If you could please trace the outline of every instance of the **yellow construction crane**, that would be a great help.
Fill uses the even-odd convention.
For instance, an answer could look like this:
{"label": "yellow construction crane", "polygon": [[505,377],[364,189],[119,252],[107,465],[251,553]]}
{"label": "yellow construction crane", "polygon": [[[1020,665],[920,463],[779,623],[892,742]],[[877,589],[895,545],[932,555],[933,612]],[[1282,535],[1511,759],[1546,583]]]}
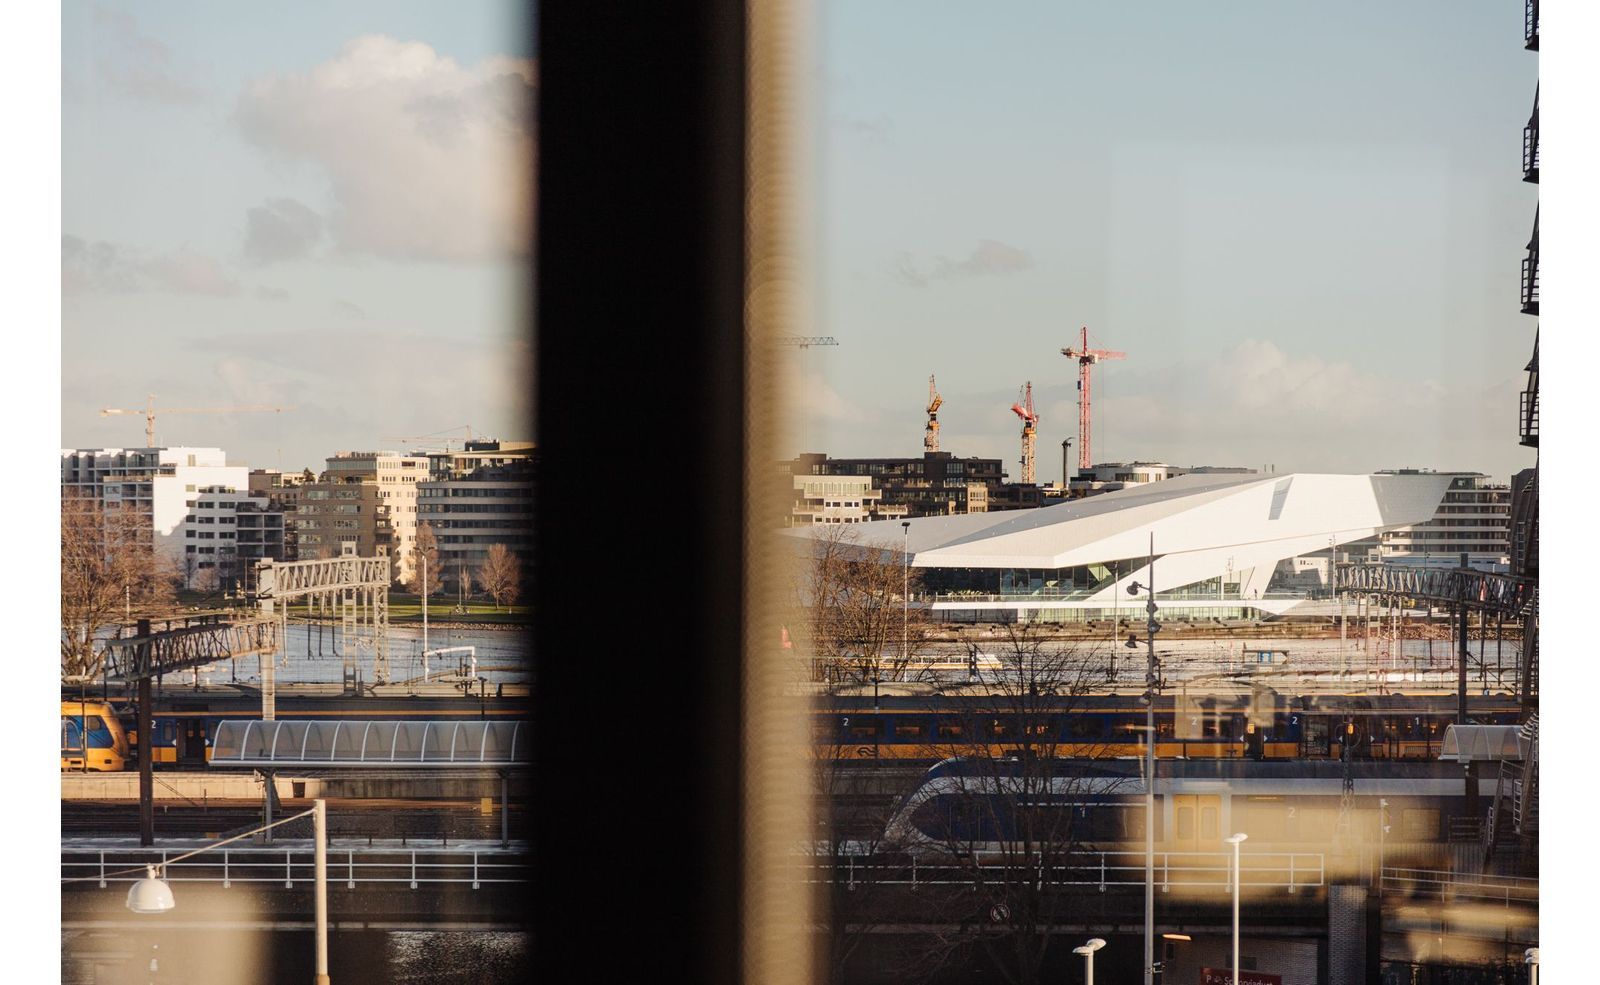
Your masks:
{"label": "yellow construction crane", "polygon": [[930,375],[929,382],[929,398],[926,410],[928,420],[925,429],[924,447],[926,452],[937,452],[939,448],[939,430],[940,426],[937,419],[937,412],[943,401],[942,395],[937,392],[934,375]]}
{"label": "yellow construction crane", "polygon": [[145,409],[130,409],[108,408],[101,409],[100,416],[125,415],[143,415],[146,420],[146,429],[147,447],[156,448],[155,428],[157,415],[206,413],[214,414],[254,412],[280,412],[294,409],[290,407],[279,407],[267,405],[252,405],[228,407],[193,408],[158,408],[154,406],[155,396],[147,394],[147,403]]}

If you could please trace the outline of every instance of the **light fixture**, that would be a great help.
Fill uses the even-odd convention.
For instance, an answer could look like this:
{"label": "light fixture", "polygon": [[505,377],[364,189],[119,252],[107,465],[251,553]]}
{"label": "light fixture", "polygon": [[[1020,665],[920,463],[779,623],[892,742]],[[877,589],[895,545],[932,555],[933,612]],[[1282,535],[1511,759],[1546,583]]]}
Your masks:
{"label": "light fixture", "polygon": [[1165,933],[1161,936],[1167,940],[1188,942],[1193,940],[1191,935],[1176,933]]}
{"label": "light fixture", "polygon": [[156,866],[146,866],[147,874],[145,878],[136,882],[130,887],[126,900],[126,907],[132,912],[142,914],[156,914],[168,912],[175,908],[175,901],[170,888],[157,874]]}
{"label": "light fixture", "polygon": [[1230,836],[1224,840],[1229,844],[1238,845],[1249,838],[1247,834],[1241,832]]}

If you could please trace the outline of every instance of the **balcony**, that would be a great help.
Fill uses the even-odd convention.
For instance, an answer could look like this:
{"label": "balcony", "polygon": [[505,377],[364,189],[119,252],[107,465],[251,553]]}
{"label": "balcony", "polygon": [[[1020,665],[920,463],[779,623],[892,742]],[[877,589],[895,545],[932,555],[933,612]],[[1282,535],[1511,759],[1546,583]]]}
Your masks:
{"label": "balcony", "polygon": [[1525,0],[1525,50],[1539,51],[1539,7],[1538,0]]}
{"label": "balcony", "polygon": [[1523,165],[1524,181],[1537,184],[1539,179],[1539,129],[1538,92],[1536,88],[1535,105],[1528,124],[1524,127]]}
{"label": "balcony", "polygon": [[1538,435],[1539,431],[1538,344],[1536,339],[1534,355],[1526,369],[1529,374],[1527,385],[1521,396],[1520,419],[1520,443],[1525,446],[1535,448],[1539,446]]}
{"label": "balcony", "polygon": [[1527,480],[1520,484],[1516,494],[1512,522],[1511,555],[1512,573],[1524,577],[1538,577],[1538,479],[1536,469]]}
{"label": "balcony", "polygon": [[1539,270],[1538,215],[1536,210],[1536,218],[1532,237],[1527,247],[1528,253],[1522,264],[1522,313],[1538,316],[1539,310]]}

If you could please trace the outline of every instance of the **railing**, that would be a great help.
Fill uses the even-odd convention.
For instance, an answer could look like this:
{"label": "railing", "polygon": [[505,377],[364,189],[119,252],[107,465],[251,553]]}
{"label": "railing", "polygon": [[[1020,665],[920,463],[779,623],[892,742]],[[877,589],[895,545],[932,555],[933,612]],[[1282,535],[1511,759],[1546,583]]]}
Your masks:
{"label": "railing", "polygon": [[[157,849],[62,850],[61,881],[106,888],[110,883],[128,883],[144,878],[146,865],[163,865],[167,882],[219,883],[226,889],[234,883],[278,885],[292,890],[298,882],[309,888],[314,880],[314,851],[308,847],[287,849],[261,848],[221,849],[168,865],[167,857],[181,854],[187,849]],[[475,890],[486,884],[507,884],[528,882],[526,858],[510,852],[486,850],[372,849],[352,850],[330,847],[327,853],[327,879],[330,884],[341,883],[352,890],[360,885],[405,885],[414,890],[424,885],[468,885]]]}
{"label": "railing", "polygon": [[1538,253],[1537,248],[1530,248],[1528,256],[1522,261],[1522,313],[1537,315],[1539,306],[1539,286]]}
{"label": "railing", "polygon": [[1537,108],[1535,114],[1524,128],[1523,163],[1524,180],[1533,183],[1538,183],[1539,159],[1539,133]]}
{"label": "railing", "polygon": [[1539,5],[1538,0],[1525,0],[1525,49],[1535,51],[1539,50]]}
{"label": "railing", "polygon": [[1384,894],[1434,897],[1445,899],[1465,900],[1470,899],[1500,901],[1508,905],[1512,902],[1538,903],[1539,895],[1538,879],[1484,875],[1469,876],[1442,870],[1395,868],[1385,866],[1382,870],[1381,881]]}
{"label": "railing", "polygon": [[1530,447],[1538,447],[1539,427],[1539,394],[1536,384],[1521,392],[1520,411],[1520,444]]}
{"label": "railing", "polygon": [[[971,885],[981,876],[991,883],[996,877],[992,873],[1009,869],[1014,876],[1022,874],[1042,886],[1093,886],[1100,890],[1145,886],[1145,855],[1137,852],[1075,852],[1067,856],[1067,863],[1052,865],[982,852],[972,855],[910,860],[851,856],[808,864],[807,882],[818,884],[844,883],[849,890],[864,885],[905,887]],[[1324,855],[1314,853],[1260,853],[1241,856],[1240,890],[1283,889],[1293,894],[1303,888],[1316,888],[1325,885]],[[1232,853],[1159,852],[1154,855],[1154,882],[1164,892],[1177,889],[1231,890]]]}

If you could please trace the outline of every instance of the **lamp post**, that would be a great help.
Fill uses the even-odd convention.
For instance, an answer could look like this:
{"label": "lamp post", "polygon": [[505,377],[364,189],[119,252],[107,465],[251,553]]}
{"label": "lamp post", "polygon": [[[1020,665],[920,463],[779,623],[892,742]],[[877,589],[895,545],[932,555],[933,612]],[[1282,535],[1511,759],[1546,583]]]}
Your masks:
{"label": "lamp post", "polygon": [[250,831],[213,843],[166,861],[160,865],[146,865],[146,877],[139,880],[130,887],[125,904],[130,911],[139,914],[159,914],[173,910],[176,904],[171,888],[162,877],[167,866],[192,856],[253,835],[259,831],[308,816],[314,819],[314,904],[315,930],[314,934],[315,960],[313,985],[330,985],[327,963],[326,818],[325,800],[315,799],[312,809]]}
{"label": "lamp post", "polygon": [[1232,981],[1235,985],[1239,982],[1240,948],[1240,845],[1249,837],[1244,833],[1237,833],[1224,840],[1233,846],[1232,885]]}
{"label": "lamp post", "polygon": [[1094,953],[1107,945],[1105,940],[1098,938],[1092,938],[1085,945],[1074,949],[1074,953],[1084,957],[1085,961],[1085,985],[1093,985],[1094,979]]}
{"label": "lamp post", "polygon": [[902,670],[909,664],[908,626],[909,610],[909,521],[902,521],[903,536],[903,548],[902,552],[903,568],[903,589],[902,593],[903,607],[903,618],[902,639],[903,643]]}
{"label": "lamp post", "polygon": [[1389,803],[1386,799],[1380,798],[1379,811],[1379,844],[1377,880],[1379,898],[1383,895],[1382,871],[1384,858],[1385,838],[1389,831],[1388,816],[1388,810]]}
{"label": "lamp post", "polygon": [[1529,968],[1529,985],[1538,985],[1538,975],[1540,960],[1540,949],[1536,947],[1525,949],[1524,958],[1525,963]]}
{"label": "lamp post", "polygon": [[[1153,536],[1152,532],[1147,567],[1150,583],[1144,587],[1136,580],[1126,590],[1135,598],[1142,589],[1147,589],[1147,663],[1146,688],[1142,699],[1146,707],[1146,824],[1144,972],[1143,977],[1144,985],[1154,985],[1154,865],[1154,791],[1156,760],[1156,736],[1154,703],[1159,690],[1159,669],[1154,640],[1160,627],[1155,618],[1157,610],[1153,580]],[[1137,637],[1131,633],[1126,645],[1131,649],[1137,649]]]}

